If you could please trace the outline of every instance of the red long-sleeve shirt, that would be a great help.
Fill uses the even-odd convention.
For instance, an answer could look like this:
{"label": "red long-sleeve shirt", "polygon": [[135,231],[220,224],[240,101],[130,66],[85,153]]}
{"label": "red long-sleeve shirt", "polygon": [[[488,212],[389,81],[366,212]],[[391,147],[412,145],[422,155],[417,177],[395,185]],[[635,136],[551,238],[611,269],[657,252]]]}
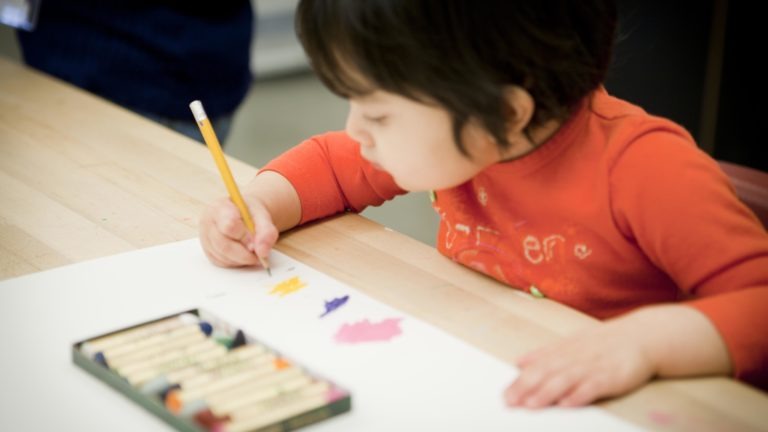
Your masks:
{"label": "red long-sleeve shirt", "polygon": [[[728,180],[715,161],[698,149],[686,130],[665,119],[651,116],[636,106],[612,97],[601,88],[588,97],[551,139],[521,159],[492,165],[469,181],[451,189],[437,191],[433,205],[441,220],[436,244],[442,254],[511,286],[543,295],[599,318],[608,318],[645,305],[682,300],[705,314],[714,324],[727,345],[737,377],[768,389],[768,340],[763,333],[768,327],[768,235],[756,217],[737,199]],[[336,132],[311,138],[265,166],[285,176],[297,190],[302,206],[302,223],[347,210],[359,211],[403,193],[386,173],[377,170],[360,157],[358,145],[344,133]]]}

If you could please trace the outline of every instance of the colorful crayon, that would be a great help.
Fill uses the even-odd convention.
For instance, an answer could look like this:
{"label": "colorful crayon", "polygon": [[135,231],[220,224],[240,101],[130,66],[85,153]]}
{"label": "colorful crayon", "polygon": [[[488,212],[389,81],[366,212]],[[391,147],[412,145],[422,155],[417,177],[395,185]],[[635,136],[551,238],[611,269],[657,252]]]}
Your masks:
{"label": "colorful crayon", "polygon": [[100,337],[89,340],[81,344],[79,350],[88,356],[92,356],[97,352],[102,350],[134,341],[149,337],[157,333],[161,333],[169,331],[181,326],[198,323],[201,320],[196,315],[189,313],[179,315],[156,321],[148,324],[113,333]]}
{"label": "colorful crayon", "polygon": [[[216,320],[201,319],[196,311],[166,318],[75,344],[74,358],[76,363],[103,379],[155,413],[180,430],[202,429],[212,431],[251,431],[259,429],[290,430],[350,410],[350,395],[324,379],[319,378],[237,330]],[[349,299],[345,296],[326,302],[326,314],[342,305]]]}

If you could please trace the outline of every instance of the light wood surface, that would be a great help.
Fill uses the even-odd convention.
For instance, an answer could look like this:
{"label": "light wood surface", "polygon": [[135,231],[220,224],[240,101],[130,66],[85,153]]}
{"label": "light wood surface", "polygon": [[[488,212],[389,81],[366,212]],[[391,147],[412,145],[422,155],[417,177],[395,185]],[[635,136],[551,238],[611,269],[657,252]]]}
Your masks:
{"label": "light wood surface", "polygon": [[[112,254],[194,237],[197,233],[197,217],[207,203],[227,194],[209,154],[202,145],[77,88],[0,58],[0,280]],[[599,324],[588,316],[545,299],[535,299],[449,261],[432,248],[357,215],[346,214],[283,234],[278,249],[392,306],[434,325],[511,364],[518,355],[582,328]],[[723,377],[653,382],[628,396],[600,403],[600,407],[638,425],[655,430],[684,431],[735,431],[768,430],[768,397],[755,389]],[[237,182],[246,182],[257,170],[230,157],[230,164]]]}

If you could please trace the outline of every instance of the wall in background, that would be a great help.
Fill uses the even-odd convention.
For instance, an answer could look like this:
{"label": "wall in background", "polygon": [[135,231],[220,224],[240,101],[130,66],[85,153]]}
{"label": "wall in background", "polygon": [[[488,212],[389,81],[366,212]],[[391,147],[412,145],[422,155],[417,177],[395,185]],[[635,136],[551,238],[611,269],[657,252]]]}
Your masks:
{"label": "wall in background", "polygon": [[638,104],[651,113],[669,118],[686,127],[702,149],[715,157],[768,172],[768,158],[763,150],[761,127],[767,116],[766,91],[760,76],[762,69],[756,67],[756,58],[764,49],[765,36],[761,34],[764,18],[744,2],[730,2],[726,0],[679,0],[672,2],[657,0],[618,0],[620,27],[613,63],[605,86],[612,94]]}
{"label": "wall in background", "polygon": [[259,0],[253,3],[257,18],[256,25],[256,36],[252,54],[252,69],[257,77],[269,77],[301,70],[308,70],[309,67],[302,49],[295,35],[293,22],[294,12],[299,0]]}

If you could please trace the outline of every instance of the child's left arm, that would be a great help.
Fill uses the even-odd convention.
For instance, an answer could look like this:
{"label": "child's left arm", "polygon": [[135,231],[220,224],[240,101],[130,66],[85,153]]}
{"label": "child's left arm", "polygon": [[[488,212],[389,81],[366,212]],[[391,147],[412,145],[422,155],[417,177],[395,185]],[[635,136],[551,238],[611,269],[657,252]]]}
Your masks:
{"label": "child's left arm", "polygon": [[519,359],[520,376],[506,389],[505,396],[508,405],[536,408],[552,405],[577,406],[588,404],[600,398],[623,394],[638,387],[655,375],[669,377],[728,373],[731,367],[728,351],[718,332],[706,316],[694,308],[684,305],[664,305],[643,308],[567,338],[555,344],[530,353]]}
{"label": "child's left arm", "polygon": [[643,307],[519,359],[520,375],[505,393],[510,405],[538,407],[548,405],[583,405],[604,397],[624,394],[640,386],[654,376],[673,377],[729,373],[752,384],[768,388],[768,346],[764,332],[768,325],[768,235],[755,216],[735,196],[727,178],[713,161],[680,134],[661,132],[642,134],[621,154],[610,175],[612,213],[618,229],[641,249],[650,262],[673,280],[685,302]]}

